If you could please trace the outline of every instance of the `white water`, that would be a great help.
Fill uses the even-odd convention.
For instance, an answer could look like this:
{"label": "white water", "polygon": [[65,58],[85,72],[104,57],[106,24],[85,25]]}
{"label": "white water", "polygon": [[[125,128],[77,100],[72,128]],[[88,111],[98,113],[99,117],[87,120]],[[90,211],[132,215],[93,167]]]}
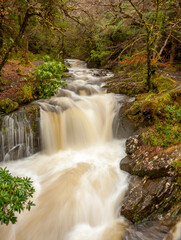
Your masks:
{"label": "white water", "polygon": [[175,230],[173,236],[174,238],[172,239],[177,240],[181,240],[181,219],[176,225]]}
{"label": "white water", "polygon": [[1,153],[0,154],[3,161],[7,161],[9,160],[22,158],[24,156],[29,156],[33,154],[34,153],[33,138],[33,132],[31,128],[31,126],[29,122],[24,114],[20,112],[17,112],[3,118],[1,131],[0,132],[0,149]]}
{"label": "white water", "polygon": [[123,172],[119,169],[120,160],[125,156],[124,145],[124,139],[120,140],[113,139],[112,128],[114,117],[119,109],[114,95],[105,93],[100,87],[89,85],[92,82],[98,81],[99,77],[96,77],[93,70],[89,70],[79,61],[69,61],[74,67],[70,69],[75,81],[69,84],[66,90],[60,90],[56,96],[49,100],[39,103],[41,107],[41,121],[43,148],[43,153],[32,156],[26,159],[19,160],[15,162],[3,163],[14,175],[31,177],[34,182],[36,192],[33,199],[36,205],[30,212],[26,211],[18,216],[18,221],[15,225],[3,226],[0,227],[0,240],[119,240],[124,233],[125,225],[124,221],[120,215],[121,202],[128,184],[127,179],[127,174]]}

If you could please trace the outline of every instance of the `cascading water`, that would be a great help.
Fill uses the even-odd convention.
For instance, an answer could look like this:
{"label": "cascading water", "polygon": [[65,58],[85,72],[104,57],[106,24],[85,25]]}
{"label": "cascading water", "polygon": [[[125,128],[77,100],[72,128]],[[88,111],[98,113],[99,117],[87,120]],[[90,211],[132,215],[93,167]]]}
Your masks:
{"label": "cascading water", "polygon": [[125,223],[123,219],[119,216],[121,199],[123,198],[127,185],[127,174],[119,170],[119,160],[125,156],[124,147],[124,140],[117,140],[113,138],[112,127],[114,118],[118,109],[117,102],[113,94],[105,94],[101,87],[89,83],[98,81],[99,70],[88,70],[84,65],[80,69],[82,62],[74,60],[68,63],[79,65],[70,69],[74,80],[69,83],[66,89],[60,89],[57,95],[46,101],[38,101],[41,108],[41,125],[43,152],[25,159],[1,164],[2,166],[6,166],[14,175],[31,177],[34,182],[36,192],[33,199],[36,205],[30,212],[25,211],[18,216],[18,222],[14,225],[0,226],[0,240],[74,240],[97,239],[101,240],[120,239],[124,232]]}
{"label": "cascading water", "polygon": [[[114,138],[114,134],[117,130],[116,117],[119,110],[119,106],[118,101],[125,97],[119,97],[112,94],[105,94],[105,91],[100,87],[101,83],[101,79],[107,78],[111,76],[109,72],[102,72],[102,70],[91,69],[87,69],[85,63],[77,60],[67,60],[71,66],[70,71],[72,76],[66,89],[59,89],[57,95],[47,100],[37,102],[40,106],[41,128],[42,152],[25,159],[1,163],[1,166],[7,166],[11,173],[14,175],[31,177],[36,190],[33,200],[36,205],[29,212],[25,211],[18,216],[18,222],[14,225],[0,226],[0,240],[116,240],[120,240],[124,234],[127,224],[120,214],[121,203],[128,185],[128,175],[119,169],[120,160],[125,156],[124,146],[125,142],[124,138],[120,140]],[[138,240],[158,239],[153,237],[146,237],[138,231],[133,232],[130,229],[124,240]]]}
{"label": "cascading water", "polygon": [[[22,109],[21,110],[1,118],[3,119],[2,120],[0,134],[0,161],[6,161],[19,159],[21,158],[30,156],[36,152],[37,152],[37,148],[39,144],[39,138],[38,138],[36,133],[35,132],[32,128],[32,126],[37,127],[37,122],[35,118],[31,122],[30,116],[31,118],[32,113],[28,113],[28,110]],[[31,107],[28,108],[31,109]]]}

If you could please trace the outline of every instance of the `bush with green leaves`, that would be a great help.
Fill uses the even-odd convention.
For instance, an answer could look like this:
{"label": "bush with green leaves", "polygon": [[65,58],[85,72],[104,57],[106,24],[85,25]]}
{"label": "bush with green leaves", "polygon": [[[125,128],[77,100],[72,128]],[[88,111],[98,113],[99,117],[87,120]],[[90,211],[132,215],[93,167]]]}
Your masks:
{"label": "bush with green leaves", "polygon": [[6,224],[7,226],[10,222],[13,223],[13,224],[17,222],[17,218],[16,213],[20,213],[25,209],[30,210],[32,206],[36,206],[35,205],[29,198],[33,197],[33,194],[35,191],[34,187],[32,186],[32,182],[30,178],[24,177],[23,178],[17,177],[13,177],[7,168],[1,168],[0,166],[0,220],[1,224]]}
{"label": "bush with green leaves", "polygon": [[41,65],[35,68],[35,78],[37,89],[38,94],[40,98],[45,98],[50,97],[55,94],[60,86],[61,86],[65,87],[66,83],[62,78],[66,69],[65,65],[60,62],[56,61],[51,61],[50,58],[46,57],[45,62]]}

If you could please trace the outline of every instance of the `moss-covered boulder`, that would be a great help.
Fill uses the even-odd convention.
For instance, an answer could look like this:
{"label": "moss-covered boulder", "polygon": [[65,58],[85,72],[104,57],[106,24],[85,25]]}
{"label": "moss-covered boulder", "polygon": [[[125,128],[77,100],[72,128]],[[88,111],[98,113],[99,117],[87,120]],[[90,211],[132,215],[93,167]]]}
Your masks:
{"label": "moss-covered boulder", "polygon": [[174,80],[171,78],[170,78],[163,76],[158,76],[160,77],[156,77],[152,78],[152,81],[153,89],[157,91],[156,92],[160,94],[161,93],[172,89],[176,87],[177,87],[178,83]]}
{"label": "moss-covered boulder", "polygon": [[117,80],[114,81],[114,80],[107,82],[108,83],[104,86],[108,89],[107,90],[108,93],[123,94],[130,96],[134,96],[141,93],[147,92],[147,87],[144,81],[140,82],[133,81],[127,80],[121,80],[117,79]]}
{"label": "moss-covered boulder", "polygon": [[0,112],[5,113],[9,113],[15,111],[17,108],[18,110],[19,105],[18,103],[13,101],[8,98],[4,99],[0,99]]}

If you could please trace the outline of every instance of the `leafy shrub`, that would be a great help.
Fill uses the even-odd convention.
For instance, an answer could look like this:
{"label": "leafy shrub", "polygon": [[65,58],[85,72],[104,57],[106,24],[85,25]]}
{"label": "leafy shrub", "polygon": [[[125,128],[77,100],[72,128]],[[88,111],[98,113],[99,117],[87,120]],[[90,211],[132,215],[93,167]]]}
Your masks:
{"label": "leafy shrub", "polygon": [[34,206],[33,202],[28,199],[32,197],[35,190],[32,186],[32,181],[28,178],[13,177],[10,173],[6,168],[0,168],[0,220],[1,224],[5,224],[8,225],[10,221],[13,224],[17,222],[17,218],[15,215],[16,212],[20,213],[25,209],[30,210],[32,206]]}
{"label": "leafy shrub", "polygon": [[64,74],[67,70],[66,66],[60,62],[56,61],[52,61],[49,56],[45,56],[44,59],[45,62],[41,65],[37,66],[33,72],[25,79],[24,80],[28,81],[28,85],[26,83],[19,93],[18,102],[23,103],[27,103],[35,99],[40,98],[45,98],[50,97],[55,94],[60,86],[64,86],[66,85],[66,81],[61,78],[68,75]]}
{"label": "leafy shrub", "polygon": [[110,51],[105,51],[101,50],[103,51],[96,50],[98,51],[92,50],[91,53],[90,59],[97,64],[99,65],[97,66],[104,66],[106,64],[107,58],[110,53]]}
{"label": "leafy shrub", "polygon": [[47,57],[45,60],[47,61],[42,64],[35,69],[35,76],[36,86],[37,92],[41,99],[42,98],[46,98],[51,96],[55,94],[60,86],[63,86],[63,88],[66,84],[65,80],[62,80],[62,76],[64,76],[64,72],[66,69],[64,65],[60,62],[54,61],[49,61],[51,60]]}

